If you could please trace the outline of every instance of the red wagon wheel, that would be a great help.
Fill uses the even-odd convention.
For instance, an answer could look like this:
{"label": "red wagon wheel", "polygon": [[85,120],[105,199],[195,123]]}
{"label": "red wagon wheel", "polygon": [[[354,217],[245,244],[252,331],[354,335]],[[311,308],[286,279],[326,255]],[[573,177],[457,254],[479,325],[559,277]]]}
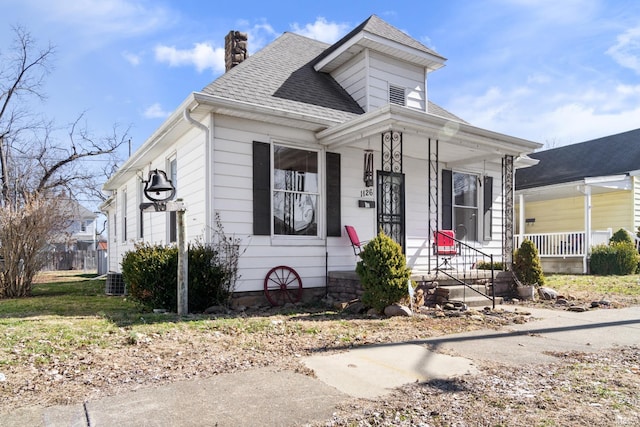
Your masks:
{"label": "red wagon wheel", "polygon": [[272,306],[281,306],[288,302],[293,303],[299,302],[302,296],[302,282],[297,272],[293,269],[287,266],[278,266],[271,269],[266,276],[264,282],[264,286],[265,296]]}

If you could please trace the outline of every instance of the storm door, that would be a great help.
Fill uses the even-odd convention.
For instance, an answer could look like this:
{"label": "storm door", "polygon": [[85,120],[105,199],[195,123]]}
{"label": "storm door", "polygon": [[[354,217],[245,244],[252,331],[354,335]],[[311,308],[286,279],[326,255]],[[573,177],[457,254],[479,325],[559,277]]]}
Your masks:
{"label": "storm door", "polygon": [[404,253],[405,249],[405,178],[404,174],[384,171],[377,171],[377,230],[382,229],[386,235],[390,237],[402,247]]}

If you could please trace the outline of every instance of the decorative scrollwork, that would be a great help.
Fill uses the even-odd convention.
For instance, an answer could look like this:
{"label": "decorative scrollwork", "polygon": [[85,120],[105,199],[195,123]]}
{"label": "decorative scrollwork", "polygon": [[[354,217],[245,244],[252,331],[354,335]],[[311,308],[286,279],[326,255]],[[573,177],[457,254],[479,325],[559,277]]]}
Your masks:
{"label": "decorative scrollwork", "polygon": [[403,168],[402,167],[402,133],[395,131],[388,131],[382,134],[382,170],[387,171],[392,171],[398,173],[402,173]]}

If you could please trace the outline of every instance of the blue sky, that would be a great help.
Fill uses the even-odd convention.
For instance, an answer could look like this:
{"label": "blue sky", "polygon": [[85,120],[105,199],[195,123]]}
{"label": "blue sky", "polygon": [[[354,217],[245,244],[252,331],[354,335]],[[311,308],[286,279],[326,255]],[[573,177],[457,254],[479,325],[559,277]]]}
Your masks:
{"label": "blue sky", "polygon": [[255,1],[35,0],[3,0],[0,6],[0,53],[7,54],[13,34],[10,26],[23,25],[42,46],[50,42],[56,46],[55,64],[44,89],[48,95],[46,102],[34,106],[64,127],[85,110],[87,124],[97,133],[108,132],[114,123],[131,127],[132,149],[139,147],[190,92],[200,90],[223,72],[223,38],[231,29],[249,32],[249,53],[256,52],[284,32],[291,31],[332,43],[374,13],[449,59],[445,67],[431,74],[428,84],[429,98],[476,126],[540,142],[552,147],[575,143],[640,127],[640,3],[636,0],[502,0],[344,1],[292,2]]}

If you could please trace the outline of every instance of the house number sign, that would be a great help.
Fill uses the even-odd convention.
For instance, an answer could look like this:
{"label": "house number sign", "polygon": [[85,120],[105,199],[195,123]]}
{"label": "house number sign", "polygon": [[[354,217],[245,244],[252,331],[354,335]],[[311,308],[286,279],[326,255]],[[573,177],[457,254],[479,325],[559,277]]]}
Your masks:
{"label": "house number sign", "polygon": [[366,187],[362,189],[361,188],[359,197],[362,198],[369,198],[373,199],[375,194],[374,193],[374,188],[372,187]]}

